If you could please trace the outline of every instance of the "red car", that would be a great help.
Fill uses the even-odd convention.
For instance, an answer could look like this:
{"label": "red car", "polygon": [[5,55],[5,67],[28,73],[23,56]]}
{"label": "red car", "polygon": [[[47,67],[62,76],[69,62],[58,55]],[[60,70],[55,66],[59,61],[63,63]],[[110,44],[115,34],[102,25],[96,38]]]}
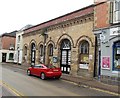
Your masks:
{"label": "red car", "polygon": [[27,73],[29,76],[32,75],[38,76],[43,80],[47,78],[54,78],[54,77],[58,79],[61,77],[62,73],[60,68],[56,68],[56,67],[52,65],[48,65],[48,66],[41,64],[37,64],[39,65],[35,65],[31,67],[30,66],[27,70]]}

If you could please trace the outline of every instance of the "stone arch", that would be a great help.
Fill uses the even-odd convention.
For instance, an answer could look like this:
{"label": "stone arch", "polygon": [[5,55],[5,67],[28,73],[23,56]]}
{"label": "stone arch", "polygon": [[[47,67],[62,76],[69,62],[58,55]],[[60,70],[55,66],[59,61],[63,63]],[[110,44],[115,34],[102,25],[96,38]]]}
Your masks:
{"label": "stone arch", "polygon": [[32,39],[29,44],[29,49],[31,49],[31,44],[34,43],[37,51],[37,48],[38,50],[37,43],[34,39]]}
{"label": "stone arch", "polygon": [[28,50],[28,44],[24,44],[23,47],[23,61],[26,62],[27,62]]}
{"label": "stone arch", "polygon": [[24,44],[23,47],[23,55],[26,47],[28,51],[28,44]]}
{"label": "stone arch", "polygon": [[40,43],[39,41],[38,47],[38,51],[40,46],[40,45],[44,45],[44,42],[42,41]]}
{"label": "stone arch", "polygon": [[23,50],[26,46],[28,49],[28,44],[25,43],[23,46]]}
{"label": "stone arch", "polygon": [[91,39],[92,38],[87,37],[89,36],[84,35],[80,37],[79,38],[76,43],[75,47],[79,46],[81,42],[81,41],[85,40],[88,41],[88,42],[90,46],[90,47],[94,47],[94,45]]}
{"label": "stone arch", "polygon": [[55,45],[54,41],[50,40],[46,43],[47,48],[49,44],[52,44],[55,49]]}
{"label": "stone arch", "polygon": [[74,47],[74,42],[71,36],[67,34],[62,34],[64,35],[60,36],[56,44],[55,48],[61,47],[60,46],[63,39],[68,39],[69,40],[71,44],[71,48]]}

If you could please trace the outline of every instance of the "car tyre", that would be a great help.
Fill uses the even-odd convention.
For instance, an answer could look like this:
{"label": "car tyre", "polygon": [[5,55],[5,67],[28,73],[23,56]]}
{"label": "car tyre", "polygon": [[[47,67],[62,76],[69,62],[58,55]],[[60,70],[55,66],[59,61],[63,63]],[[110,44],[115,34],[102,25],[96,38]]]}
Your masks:
{"label": "car tyre", "polygon": [[31,75],[31,71],[29,70],[27,70],[27,75],[30,76]]}
{"label": "car tyre", "polygon": [[60,75],[59,77],[55,77],[56,79],[60,79]]}
{"label": "car tyre", "polygon": [[45,73],[42,72],[40,76],[41,79],[44,80],[46,79]]}

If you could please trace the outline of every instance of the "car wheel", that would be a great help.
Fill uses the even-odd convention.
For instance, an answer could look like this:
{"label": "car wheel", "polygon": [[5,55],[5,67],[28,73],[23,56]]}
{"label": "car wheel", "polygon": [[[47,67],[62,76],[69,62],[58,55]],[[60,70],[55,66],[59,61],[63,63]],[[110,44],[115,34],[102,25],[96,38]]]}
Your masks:
{"label": "car wheel", "polygon": [[59,77],[55,77],[56,79],[60,79],[60,75]]}
{"label": "car wheel", "polygon": [[41,73],[40,78],[43,80],[45,80],[46,76],[45,77],[45,73]]}
{"label": "car wheel", "polygon": [[30,76],[31,75],[31,71],[29,70],[27,70],[27,75]]}

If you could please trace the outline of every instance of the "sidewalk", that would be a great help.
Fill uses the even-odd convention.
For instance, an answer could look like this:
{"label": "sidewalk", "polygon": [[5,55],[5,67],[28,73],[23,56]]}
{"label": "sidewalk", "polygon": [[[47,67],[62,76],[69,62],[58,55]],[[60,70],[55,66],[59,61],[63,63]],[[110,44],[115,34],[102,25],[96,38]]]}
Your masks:
{"label": "sidewalk", "polygon": [[[118,93],[120,94],[120,90],[118,89],[120,89],[120,85],[118,86],[105,84],[95,79],[89,79],[82,77],[76,77],[66,74],[62,74],[61,79],[62,79],[73,82],[77,83],[79,87],[81,85],[82,86],[86,86],[94,88],[108,91]],[[10,67],[11,66],[17,67],[24,70],[28,70],[26,69],[30,66],[26,64],[27,65],[23,64],[25,65],[21,65],[13,64],[9,63]],[[3,65],[5,64],[7,63],[3,63]]]}

